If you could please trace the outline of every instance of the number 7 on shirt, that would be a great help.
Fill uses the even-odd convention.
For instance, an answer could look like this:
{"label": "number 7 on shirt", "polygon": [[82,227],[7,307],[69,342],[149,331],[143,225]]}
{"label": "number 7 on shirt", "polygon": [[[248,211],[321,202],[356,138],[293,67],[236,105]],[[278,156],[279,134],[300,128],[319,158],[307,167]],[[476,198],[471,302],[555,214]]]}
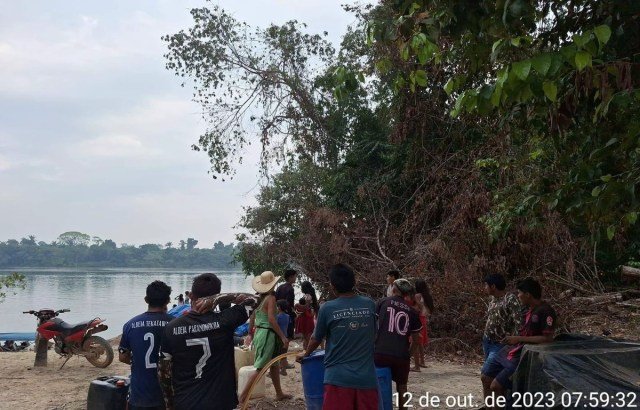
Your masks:
{"label": "number 7 on shirt", "polygon": [[209,342],[209,338],[195,338],[191,339],[186,339],[186,346],[195,346],[202,345],[203,349],[203,354],[196,365],[196,374],[195,378],[198,379],[202,377],[203,368],[206,364],[207,360],[211,357],[211,351]]}

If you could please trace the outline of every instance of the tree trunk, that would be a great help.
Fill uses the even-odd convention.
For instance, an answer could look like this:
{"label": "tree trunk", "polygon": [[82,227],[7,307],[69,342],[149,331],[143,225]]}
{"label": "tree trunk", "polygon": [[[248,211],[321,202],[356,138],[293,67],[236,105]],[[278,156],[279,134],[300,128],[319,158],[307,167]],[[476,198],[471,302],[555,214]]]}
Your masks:
{"label": "tree trunk", "polygon": [[572,301],[576,303],[603,304],[608,303],[619,302],[623,301],[623,295],[618,292],[610,293],[588,297],[573,297]]}
{"label": "tree trunk", "polygon": [[48,341],[42,337],[38,334],[36,337],[35,346],[36,355],[34,365],[36,367],[46,367],[47,365],[48,345]]}
{"label": "tree trunk", "polygon": [[623,276],[627,276],[636,278],[640,279],[640,269],[627,266],[622,266],[621,268],[621,272]]}

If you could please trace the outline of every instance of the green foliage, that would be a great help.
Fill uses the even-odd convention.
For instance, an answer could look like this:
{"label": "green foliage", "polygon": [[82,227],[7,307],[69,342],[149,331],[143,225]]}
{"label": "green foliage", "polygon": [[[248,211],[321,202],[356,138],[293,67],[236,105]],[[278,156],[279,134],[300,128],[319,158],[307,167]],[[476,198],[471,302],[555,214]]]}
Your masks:
{"label": "green foliage", "polygon": [[[635,17],[640,11],[640,3],[631,0],[534,2],[468,1],[439,0],[434,2],[393,2],[391,17],[369,21],[371,41],[391,46],[395,43],[402,60],[409,62],[410,75],[437,70],[447,71],[450,76],[443,88],[454,99],[449,106],[450,114],[461,121],[490,121],[497,125],[496,132],[509,137],[509,148],[504,158],[498,158],[500,173],[510,175],[511,184],[498,186],[489,178],[486,185],[494,191],[492,210],[481,219],[494,239],[507,234],[517,221],[527,220],[534,223],[551,211],[561,212],[574,233],[596,248],[605,264],[623,261],[637,251],[640,232],[635,224],[640,205],[635,193],[640,181],[640,93],[638,89],[637,65],[639,24]],[[425,62],[419,54],[420,44],[433,43],[438,58]],[[611,241],[634,243],[626,249],[613,245]],[[389,32],[398,33],[393,39],[382,34]]]}
{"label": "green foliage", "polygon": [[[60,242],[61,235],[57,241],[50,244],[42,242],[35,244],[19,242],[11,239],[0,243],[0,267],[4,268],[21,267],[131,267],[192,268],[230,269],[233,259],[233,255],[236,250],[233,244],[224,245],[221,241],[215,244],[213,249],[199,249],[194,246],[199,242],[192,238],[188,238],[183,249],[177,249],[170,246],[163,246],[155,244],[145,244],[138,247],[123,244],[120,248],[111,240],[94,240],[94,244],[78,243],[71,241]],[[73,238],[85,238],[85,234],[74,233]]]}
{"label": "green foliage", "polygon": [[0,276],[0,303],[6,298],[7,292],[13,290],[15,295],[15,289],[24,289],[26,285],[24,275],[17,273],[13,273],[9,275]]}

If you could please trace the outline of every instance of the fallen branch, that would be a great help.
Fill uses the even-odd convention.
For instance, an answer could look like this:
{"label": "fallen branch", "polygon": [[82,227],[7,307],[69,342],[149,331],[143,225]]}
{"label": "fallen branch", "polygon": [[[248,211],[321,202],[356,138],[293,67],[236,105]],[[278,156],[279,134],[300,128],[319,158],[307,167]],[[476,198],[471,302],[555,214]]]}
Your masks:
{"label": "fallen branch", "polygon": [[640,269],[627,266],[622,266],[621,269],[621,273],[623,276],[627,276],[636,278],[640,279]]}
{"label": "fallen branch", "polygon": [[586,303],[599,305],[600,304],[605,304],[610,303],[619,302],[623,301],[623,295],[618,292],[610,293],[604,294],[588,297],[574,297],[570,300],[575,303]]}

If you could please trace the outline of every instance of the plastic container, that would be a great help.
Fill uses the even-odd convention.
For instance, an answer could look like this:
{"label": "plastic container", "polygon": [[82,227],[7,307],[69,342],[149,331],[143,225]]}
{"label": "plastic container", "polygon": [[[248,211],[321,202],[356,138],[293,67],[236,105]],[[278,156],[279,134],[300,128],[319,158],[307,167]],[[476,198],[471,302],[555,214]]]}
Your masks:
{"label": "plastic container", "polygon": [[392,381],[390,368],[386,367],[380,368],[376,367],[376,373],[378,384],[379,405],[378,408],[380,410],[393,410],[392,401]]}
{"label": "plastic container", "polygon": [[[256,372],[256,368],[253,366],[245,366],[239,369],[238,378],[238,394],[240,394],[248,383],[252,375]],[[257,381],[255,386],[251,395],[251,399],[256,398],[260,398],[265,396],[265,377],[263,376]]]}
{"label": "plastic container", "polygon": [[301,369],[306,406],[307,410],[321,410],[323,405],[324,383],[324,364],[325,350],[314,351],[311,355],[303,359]]}
{"label": "plastic container", "polygon": [[126,410],[129,387],[130,382],[128,377],[120,376],[104,376],[96,379],[90,383],[87,399],[87,410]]}
{"label": "plastic container", "polygon": [[254,353],[250,348],[234,347],[234,355],[235,369],[236,377],[238,377],[239,372],[240,368],[253,365],[254,361]]}

